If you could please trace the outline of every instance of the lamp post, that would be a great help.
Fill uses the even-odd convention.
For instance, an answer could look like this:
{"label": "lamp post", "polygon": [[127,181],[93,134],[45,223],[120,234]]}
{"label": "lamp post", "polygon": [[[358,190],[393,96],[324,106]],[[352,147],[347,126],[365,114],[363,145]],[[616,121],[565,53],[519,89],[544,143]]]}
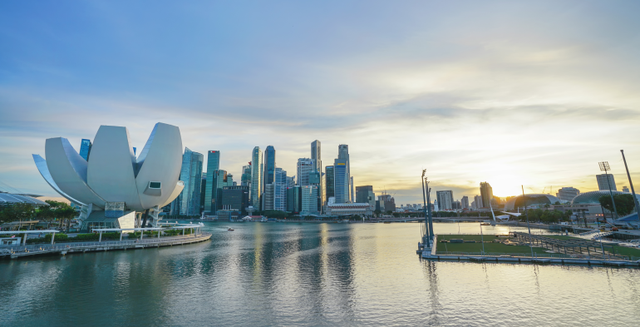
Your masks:
{"label": "lamp post", "polygon": [[610,170],[609,162],[605,161],[603,162],[599,162],[600,171],[604,171],[607,180],[607,184],[609,189],[613,207],[614,209],[615,215],[616,220],[618,217],[617,211],[611,187],[609,178],[608,177],[608,170]]}
{"label": "lamp post", "polygon": [[625,156],[624,157],[624,152],[621,148],[621,152],[625,166],[626,171],[628,178],[634,201],[636,211],[640,216],[640,205],[636,196],[636,195],[632,182],[628,168]]}
{"label": "lamp post", "polygon": [[423,208],[425,221],[425,232],[423,236],[423,245],[428,245],[428,240],[429,228],[427,212],[427,203],[426,196],[425,183],[425,179],[426,169],[423,169],[421,178],[422,186],[423,200],[424,204]]}
{"label": "lamp post", "polygon": [[430,243],[433,241],[434,237],[433,223],[432,216],[432,212],[430,199],[430,195],[431,189],[429,186],[428,178],[426,176],[425,178],[425,183],[427,194],[426,193],[427,201],[427,214],[429,230],[429,239]]}
{"label": "lamp post", "polygon": [[433,226],[432,221],[432,216],[430,202],[430,191],[428,179],[425,175],[426,175],[426,169],[423,169],[421,178],[422,182],[423,194],[424,207],[425,221],[425,234],[423,238],[423,245],[431,247],[431,242],[434,238]]}

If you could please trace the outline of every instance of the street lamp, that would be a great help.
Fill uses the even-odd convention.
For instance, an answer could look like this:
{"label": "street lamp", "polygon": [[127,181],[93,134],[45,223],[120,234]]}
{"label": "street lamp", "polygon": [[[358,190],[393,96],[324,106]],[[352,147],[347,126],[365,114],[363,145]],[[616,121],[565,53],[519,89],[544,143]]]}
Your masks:
{"label": "street lamp", "polygon": [[423,206],[425,222],[425,232],[423,236],[423,245],[429,244],[427,242],[429,231],[428,233],[428,228],[427,205],[426,195],[425,184],[425,179],[426,169],[423,169],[421,178],[422,186],[422,191],[424,206]]}
{"label": "street lamp", "polygon": [[608,170],[610,170],[610,167],[608,161],[603,161],[605,162],[599,162],[600,171],[604,171],[606,176],[607,184],[609,189],[613,207],[614,208],[615,216],[616,220],[618,217],[618,215],[611,187],[609,178],[608,177]]}

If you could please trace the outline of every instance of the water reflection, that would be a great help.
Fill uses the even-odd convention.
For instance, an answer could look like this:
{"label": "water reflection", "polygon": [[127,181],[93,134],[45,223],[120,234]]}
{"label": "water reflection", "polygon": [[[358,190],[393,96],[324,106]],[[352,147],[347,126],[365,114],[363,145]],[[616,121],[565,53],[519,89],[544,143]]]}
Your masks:
{"label": "water reflection", "polygon": [[[210,224],[206,227],[215,234],[211,242],[157,249],[96,253],[0,262],[0,325],[36,326],[41,325],[160,325],[181,326],[204,325],[441,325],[517,324],[522,325],[573,324],[606,325],[613,316],[619,325],[632,324],[639,318],[638,270],[561,266],[518,265],[485,263],[420,261],[414,252],[419,238],[420,224],[306,224],[249,223],[234,225],[235,232],[228,232],[223,224]],[[435,224],[436,233],[479,232],[478,224]],[[510,228],[502,226],[485,226],[482,233],[506,233]]]}

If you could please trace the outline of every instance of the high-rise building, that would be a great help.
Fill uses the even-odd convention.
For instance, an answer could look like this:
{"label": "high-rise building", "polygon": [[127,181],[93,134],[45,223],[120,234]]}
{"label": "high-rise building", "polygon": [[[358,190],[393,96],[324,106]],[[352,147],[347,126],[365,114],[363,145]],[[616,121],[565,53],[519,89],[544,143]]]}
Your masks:
{"label": "high-rise building", "polygon": [[356,196],[356,203],[369,203],[370,207],[372,211],[375,210],[375,194],[373,191],[373,187],[370,185],[366,185],[364,186],[360,186],[356,187],[356,192],[355,190]]}
{"label": "high-rise building", "polygon": [[249,205],[249,186],[224,186],[221,192],[221,208],[225,210],[239,210],[242,214],[246,214],[246,209]]}
{"label": "high-rise building", "polygon": [[[318,185],[318,206],[320,210],[325,201],[325,192],[324,179],[322,178],[323,170],[321,151],[321,142],[318,140],[316,140],[311,143],[311,160],[313,161],[312,165],[312,172],[314,176],[313,180],[311,181],[311,185]],[[317,176],[317,183],[314,183],[316,179]]]}
{"label": "high-rise building", "polygon": [[263,210],[275,210],[275,183],[271,182],[273,183],[267,184],[266,183],[265,187],[263,195]]}
{"label": "high-rise building", "polygon": [[383,194],[378,197],[378,203],[376,204],[376,208],[377,208],[384,213],[387,212],[395,212],[396,208],[395,204],[395,200],[391,195],[387,194]]}
{"label": "high-rise building", "polygon": [[287,172],[280,168],[276,168],[275,175],[275,179],[274,202],[274,210],[285,211],[287,210],[286,199],[287,201]]}
{"label": "high-rise building", "polygon": [[287,211],[293,213],[299,213],[301,210],[301,188],[302,187],[298,186],[287,187]]}
{"label": "high-rise building", "polygon": [[92,145],[92,142],[88,139],[82,139],[81,143],[80,152],[80,156],[86,160],[89,158]]}
{"label": "high-rise building", "polygon": [[200,213],[200,197],[203,160],[203,155],[192,151],[186,147],[183,156],[180,179],[184,184],[184,188],[179,197],[180,215],[191,216],[198,216]]}
{"label": "high-rise building", "polygon": [[[224,170],[219,169],[214,171],[212,184],[212,189],[211,206],[208,212],[211,214],[215,214],[219,208],[221,210],[221,190],[226,186],[232,186],[233,184],[232,175],[229,174]],[[231,179],[228,178],[231,177]]]}
{"label": "high-rise building", "polygon": [[627,186],[623,186],[622,188],[622,192],[629,193],[630,191],[628,187]]}
{"label": "high-rise building", "polygon": [[612,174],[600,174],[596,176],[599,191],[609,191],[610,188],[613,191],[617,191],[617,189],[614,177]]}
{"label": "high-rise building", "polygon": [[347,160],[338,158],[334,160],[334,191],[335,203],[347,203],[349,200],[349,186],[348,165]]}
{"label": "high-rise building", "polygon": [[368,197],[370,190],[372,193],[373,189],[374,188],[370,185],[366,185],[364,186],[360,186],[356,187],[356,202],[359,203],[368,203],[369,201]]}
{"label": "high-rise building", "polygon": [[334,189],[334,166],[326,166],[325,169],[325,187],[326,193],[325,191],[327,202],[330,197],[334,197],[335,196]]}
{"label": "high-rise building", "polygon": [[315,171],[322,172],[321,148],[321,142],[318,140],[316,140],[311,143],[311,159],[314,160],[312,170]]}
{"label": "high-rise building", "polygon": [[211,214],[215,213],[215,208],[212,209],[213,197],[215,191],[214,188],[214,175],[216,171],[220,169],[220,151],[216,150],[209,150],[207,158],[207,167],[206,176],[207,182],[206,187],[204,191],[204,212]]}
{"label": "high-rise building", "polygon": [[350,178],[350,201],[351,203],[355,202],[355,197],[354,184],[354,180],[352,175]]}
{"label": "high-rise building", "polygon": [[251,164],[252,166],[251,189],[250,197],[252,206],[257,210],[261,210],[261,200],[263,191],[262,187],[263,183],[263,178],[262,174],[263,170],[263,159],[262,152],[258,146],[253,148],[252,156],[252,160]]}
{"label": "high-rise building", "polygon": [[[338,151],[338,159],[344,160],[346,166],[344,186],[346,191],[345,196],[345,202],[349,202],[352,198],[351,180],[350,161],[348,147],[349,146],[345,144],[340,144]],[[340,202],[336,201],[336,203],[344,203],[344,202]],[[334,166],[335,168],[335,163]]]}
{"label": "high-rise building", "polygon": [[438,205],[439,205],[439,210],[452,210],[454,201],[453,198],[453,194],[452,190],[441,190],[443,191],[438,191],[436,192]]}
{"label": "high-rise building", "polygon": [[482,199],[481,207],[489,208],[491,204],[491,202],[493,198],[493,193],[492,188],[489,183],[485,182],[481,182],[480,185],[480,191]]}
{"label": "high-rise building", "polygon": [[470,209],[469,199],[468,196],[463,196],[460,202],[461,202],[461,209]]}
{"label": "high-rise building", "polygon": [[249,186],[251,183],[251,166],[250,164],[242,167],[241,182],[241,186]]}
{"label": "high-rise building", "polygon": [[299,158],[297,164],[297,185],[303,186],[310,185],[309,177],[314,165],[313,160],[306,158]]}
{"label": "high-rise building", "polygon": [[200,213],[201,215],[204,210],[205,199],[206,181],[206,172],[203,172],[202,175],[201,182],[200,201]]}
{"label": "high-rise building", "polygon": [[276,161],[276,152],[273,146],[269,145],[265,150],[264,155],[264,164],[263,187],[269,184],[274,183],[275,179]]}
{"label": "high-rise building", "polygon": [[295,176],[286,176],[286,184],[287,188],[290,187],[294,187],[295,185]]}
{"label": "high-rise building", "polygon": [[471,203],[475,206],[472,206],[472,208],[477,210],[483,208],[483,200],[481,195],[477,195],[475,196],[474,197],[474,201]]}
{"label": "high-rise building", "polygon": [[580,194],[580,190],[576,188],[572,187],[563,187],[558,190],[558,191],[556,195],[558,199],[559,199],[563,201],[570,201],[575,197]]}
{"label": "high-rise building", "polygon": [[318,201],[318,187],[315,185],[306,185],[300,187],[301,197],[301,208],[300,215],[309,214],[319,214]]}

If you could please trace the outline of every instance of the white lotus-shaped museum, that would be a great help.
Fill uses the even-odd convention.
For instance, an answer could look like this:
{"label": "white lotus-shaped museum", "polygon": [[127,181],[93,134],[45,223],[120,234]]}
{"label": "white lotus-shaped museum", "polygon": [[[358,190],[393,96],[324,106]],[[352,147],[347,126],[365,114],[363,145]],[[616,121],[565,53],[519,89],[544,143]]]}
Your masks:
{"label": "white lotus-shaped museum", "polygon": [[157,123],[143,149],[137,158],[130,143],[127,128],[118,126],[101,126],[95,136],[88,160],[86,160],[74,149],[66,138],[59,137],[47,139],[45,147],[46,160],[39,155],[33,155],[36,166],[47,183],[62,196],[74,203],[89,208],[87,215],[93,211],[101,211],[107,208],[124,204],[124,211],[143,211],[154,208],[156,212],[176,198],[185,186],[179,179],[182,159],[182,143],[179,127],[162,123]]}

